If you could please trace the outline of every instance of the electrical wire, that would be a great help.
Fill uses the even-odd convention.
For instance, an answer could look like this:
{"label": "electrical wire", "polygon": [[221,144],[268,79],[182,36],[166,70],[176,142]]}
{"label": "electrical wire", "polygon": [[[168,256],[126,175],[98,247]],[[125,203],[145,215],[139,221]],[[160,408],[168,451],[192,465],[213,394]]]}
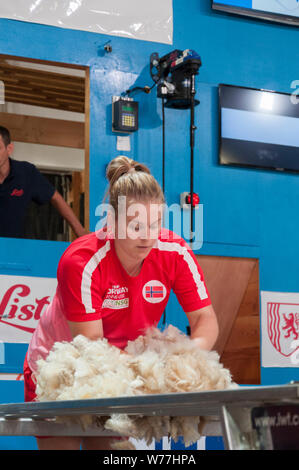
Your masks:
{"label": "electrical wire", "polygon": [[[165,191],[165,99],[162,95],[162,185],[163,195]],[[164,309],[163,318],[163,327],[166,323],[166,308]]]}
{"label": "electrical wire", "polygon": [[194,73],[191,78],[191,91],[190,114],[190,199],[191,197],[190,204],[190,245],[192,249],[193,238],[194,236],[193,232],[194,224],[194,206],[193,202],[194,188],[194,131],[196,130],[196,126],[194,124],[194,97],[196,92],[195,89],[195,78]]}
{"label": "electrical wire", "polygon": [[166,98],[162,97],[162,183],[163,195],[165,191],[165,99]]}
{"label": "electrical wire", "polygon": [[125,95],[128,95],[134,92],[138,91],[142,91],[146,93],[147,94],[149,94],[156,84],[155,82],[151,87],[147,86],[141,87],[135,87],[131,89],[126,90]]}

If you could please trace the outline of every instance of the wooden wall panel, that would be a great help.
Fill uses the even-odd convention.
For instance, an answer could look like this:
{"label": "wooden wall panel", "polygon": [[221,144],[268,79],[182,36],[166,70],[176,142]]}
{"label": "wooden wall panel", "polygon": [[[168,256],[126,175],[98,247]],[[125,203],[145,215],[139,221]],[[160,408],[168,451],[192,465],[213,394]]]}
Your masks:
{"label": "wooden wall panel", "polygon": [[257,260],[242,258],[220,257],[206,256],[202,256],[197,256],[199,263],[202,267],[207,285],[218,320],[220,329],[220,333],[215,348],[221,356],[228,339],[247,287],[251,274]]}
{"label": "wooden wall panel", "polygon": [[11,134],[12,141],[48,145],[58,146],[84,149],[85,132],[85,126],[84,122],[79,122],[49,118],[45,118],[33,116],[28,116],[2,112],[0,114],[0,121],[1,125],[9,129]]}
{"label": "wooden wall panel", "polygon": [[229,368],[235,381],[241,384],[260,384],[260,337],[259,292],[259,265],[257,261],[250,279],[235,322],[221,358],[221,360],[225,367]]}
{"label": "wooden wall panel", "polygon": [[0,79],[5,83],[5,102],[13,102],[64,110],[76,112],[84,113],[85,97],[85,85],[83,77],[47,71],[8,64],[6,61],[0,61]]}
{"label": "wooden wall panel", "polygon": [[256,259],[203,256],[199,255],[197,258],[203,270],[206,282],[219,323],[220,333],[214,348],[220,355],[221,361],[225,367],[229,368],[235,381],[241,384],[260,384],[260,353],[259,330],[259,294],[258,263]]}

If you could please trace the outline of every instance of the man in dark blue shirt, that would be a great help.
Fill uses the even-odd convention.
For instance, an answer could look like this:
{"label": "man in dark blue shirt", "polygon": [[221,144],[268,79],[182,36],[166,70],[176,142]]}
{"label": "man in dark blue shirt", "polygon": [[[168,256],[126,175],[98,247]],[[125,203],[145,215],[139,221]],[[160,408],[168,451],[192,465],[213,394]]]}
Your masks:
{"label": "man in dark blue shirt", "polygon": [[73,212],[56,189],[51,184],[36,168],[32,163],[13,160],[11,157],[13,150],[13,144],[11,141],[9,131],[0,125],[0,237],[6,237],[19,238],[24,236],[24,222],[27,209],[32,200],[38,204],[43,204],[50,202],[68,222],[78,237],[87,233]]}

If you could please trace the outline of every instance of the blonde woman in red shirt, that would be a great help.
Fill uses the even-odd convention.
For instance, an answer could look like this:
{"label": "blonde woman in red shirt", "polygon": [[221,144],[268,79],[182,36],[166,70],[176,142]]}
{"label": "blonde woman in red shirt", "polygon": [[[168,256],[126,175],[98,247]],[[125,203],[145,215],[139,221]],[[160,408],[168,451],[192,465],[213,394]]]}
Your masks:
{"label": "blonde woman in red shirt", "polygon": [[[24,364],[25,402],[36,399],[34,382],[31,375],[37,372],[36,362],[40,357],[45,358],[56,341],[70,341],[81,333],[93,341],[105,337],[113,345],[121,349],[125,348],[129,340],[134,340],[148,328],[157,325],[165,309],[171,290],[173,290],[189,321],[191,336],[201,349],[212,349],[218,335],[218,325],[201,269],[192,251],[185,241],[176,234],[162,227],[164,196],[160,186],[146,166],[122,155],[109,162],[107,173],[110,211],[106,228],[79,238],[70,244],[60,260],[57,272],[57,288],[55,296],[40,320],[31,340]],[[110,449],[111,437],[57,437],[41,438],[37,437],[38,449],[90,449]]]}

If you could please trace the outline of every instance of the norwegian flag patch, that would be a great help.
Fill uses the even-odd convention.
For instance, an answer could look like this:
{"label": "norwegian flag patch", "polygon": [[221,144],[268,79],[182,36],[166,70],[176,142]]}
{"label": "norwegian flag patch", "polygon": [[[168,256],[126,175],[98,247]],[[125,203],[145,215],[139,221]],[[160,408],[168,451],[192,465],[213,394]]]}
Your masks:
{"label": "norwegian flag patch", "polygon": [[147,301],[151,303],[157,303],[162,301],[165,299],[167,292],[166,288],[163,283],[157,280],[151,280],[146,283],[143,288],[143,298]]}

